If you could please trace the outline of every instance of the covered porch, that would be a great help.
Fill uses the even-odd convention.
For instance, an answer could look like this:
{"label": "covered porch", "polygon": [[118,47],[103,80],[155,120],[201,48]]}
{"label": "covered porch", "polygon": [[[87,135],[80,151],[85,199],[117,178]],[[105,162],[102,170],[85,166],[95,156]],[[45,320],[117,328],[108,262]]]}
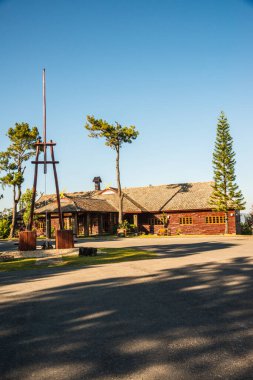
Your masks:
{"label": "covered porch", "polygon": [[[117,213],[112,213],[86,212],[64,212],[63,215],[64,224],[64,228],[73,230],[74,236],[82,236],[84,237],[96,235],[111,234],[115,233],[117,228]],[[37,231],[37,235],[41,235],[46,236],[49,238],[53,238],[55,235],[55,231],[60,228],[58,214],[54,213],[46,213],[38,215],[34,225]]]}

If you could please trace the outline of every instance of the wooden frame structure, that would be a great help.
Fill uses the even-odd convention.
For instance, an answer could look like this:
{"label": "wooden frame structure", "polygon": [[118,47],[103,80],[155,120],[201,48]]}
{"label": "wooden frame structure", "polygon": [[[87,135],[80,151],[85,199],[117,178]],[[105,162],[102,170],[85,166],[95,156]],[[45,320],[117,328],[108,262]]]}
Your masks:
{"label": "wooden frame structure", "polygon": [[[57,231],[56,236],[56,248],[70,248],[74,247],[73,235],[73,231],[64,230],[64,224],[60,201],[59,187],[56,166],[60,162],[55,160],[54,152],[54,148],[57,144],[51,140],[47,142],[46,114],[46,96],[45,73],[45,69],[43,69],[43,142],[39,141],[35,144],[36,148],[36,152],[35,161],[31,161],[35,166],[33,187],[33,191],[30,216],[28,226],[28,231],[21,232],[19,242],[20,247],[24,250],[36,249],[36,235],[32,229],[34,217],[35,202],[37,186],[38,173],[38,169],[39,165],[44,165],[44,174],[47,175],[47,165],[52,165],[53,169],[55,184],[57,200],[59,219],[60,230]],[[51,160],[47,160],[47,149],[50,148]],[[43,159],[39,160],[40,153],[43,153]]]}
{"label": "wooden frame structure", "polygon": [[[47,171],[47,165],[52,163],[53,167],[54,177],[55,183],[57,200],[58,210],[59,216],[60,230],[64,230],[64,226],[62,213],[61,209],[59,189],[57,173],[56,166],[59,162],[60,161],[55,161],[54,150],[54,146],[57,144],[52,141],[52,140],[49,142],[37,142],[36,145],[36,157],[35,161],[32,161],[32,164],[35,164],[34,180],[33,187],[33,193],[31,207],[30,220],[29,218],[28,230],[32,230],[33,221],[34,215],[34,211],[36,194],[37,186],[38,170],[38,166],[41,164],[45,165],[44,166],[44,172]],[[47,147],[50,147],[51,157],[51,161],[46,160],[46,151]],[[44,160],[40,161],[39,159],[39,155],[42,149],[43,147],[44,156]]]}
{"label": "wooden frame structure", "polygon": [[[58,180],[56,166],[60,161],[55,161],[54,150],[55,143],[51,140],[47,143],[46,113],[46,86],[45,69],[43,69],[43,142],[38,141],[35,145],[36,145],[36,156],[35,161],[32,161],[32,164],[35,164],[34,180],[33,187],[33,192],[30,217],[28,226],[28,230],[32,230],[36,194],[38,173],[38,166],[42,164],[44,167],[44,174],[47,174],[47,165],[52,163],[53,167],[54,177],[55,183],[58,208],[60,226],[60,230],[64,230],[64,226],[61,208],[60,202],[60,198]],[[47,148],[50,147],[51,161],[47,160]],[[39,156],[42,151],[44,156],[42,161],[39,160]]]}

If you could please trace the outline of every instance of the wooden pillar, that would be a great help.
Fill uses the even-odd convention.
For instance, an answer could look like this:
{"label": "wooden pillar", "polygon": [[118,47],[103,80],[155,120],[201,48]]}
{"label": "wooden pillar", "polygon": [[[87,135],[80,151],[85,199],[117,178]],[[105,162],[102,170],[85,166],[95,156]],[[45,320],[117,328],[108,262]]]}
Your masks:
{"label": "wooden pillar", "polygon": [[45,217],[46,229],[47,238],[51,239],[51,214],[49,214],[47,213]]}
{"label": "wooden pillar", "polygon": [[138,214],[134,214],[133,217],[133,222],[135,226],[136,224],[137,230],[138,232]]}
{"label": "wooden pillar", "polygon": [[73,216],[73,233],[76,237],[78,234],[78,219],[77,212],[72,214]]}
{"label": "wooden pillar", "polygon": [[88,219],[88,214],[84,214],[83,217],[84,232],[84,236],[89,236],[89,232]]}
{"label": "wooden pillar", "polygon": [[98,233],[100,236],[103,232],[103,214],[98,214]]}
{"label": "wooden pillar", "polygon": [[88,212],[86,215],[86,236],[89,236],[90,232],[90,215]]}

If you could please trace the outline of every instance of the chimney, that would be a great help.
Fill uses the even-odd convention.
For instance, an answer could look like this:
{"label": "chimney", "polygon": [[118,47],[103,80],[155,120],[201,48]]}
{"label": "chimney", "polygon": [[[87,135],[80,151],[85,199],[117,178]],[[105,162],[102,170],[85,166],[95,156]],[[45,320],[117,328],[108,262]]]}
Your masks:
{"label": "chimney", "polygon": [[101,190],[101,188],[100,183],[102,183],[102,181],[100,177],[94,177],[93,181],[95,184],[95,190]]}

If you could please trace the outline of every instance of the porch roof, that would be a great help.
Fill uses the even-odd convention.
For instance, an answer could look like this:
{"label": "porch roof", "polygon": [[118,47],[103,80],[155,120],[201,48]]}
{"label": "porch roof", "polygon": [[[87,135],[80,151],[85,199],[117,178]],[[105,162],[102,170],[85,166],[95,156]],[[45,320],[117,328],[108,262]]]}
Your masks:
{"label": "porch roof", "polygon": [[[74,194],[76,193],[65,194],[60,200],[62,212],[76,212],[80,211],[95,212],[117,212],[113,205],[109,203],[103,199],[97,199],[92,197],[92,192],[85,192],[87,193],[82,193]],[[55,213],[58,212],[58,207],[56,195],[42,196],[36,203],[35,214],[51,213]]]}

